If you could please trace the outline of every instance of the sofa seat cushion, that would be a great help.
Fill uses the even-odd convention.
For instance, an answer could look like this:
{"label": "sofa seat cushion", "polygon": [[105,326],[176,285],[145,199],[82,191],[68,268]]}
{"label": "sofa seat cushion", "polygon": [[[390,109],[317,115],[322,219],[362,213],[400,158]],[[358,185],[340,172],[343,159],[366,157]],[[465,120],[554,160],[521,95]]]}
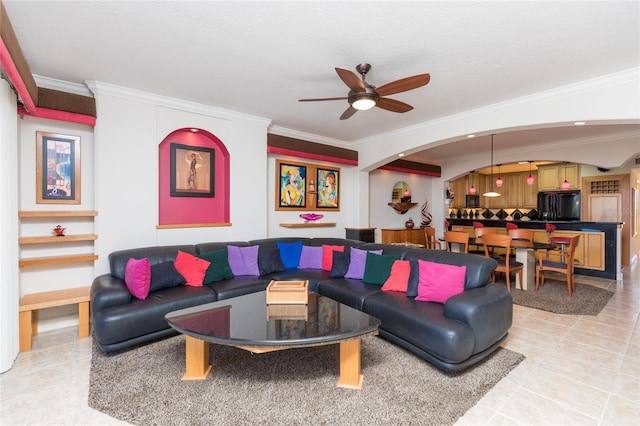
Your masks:
{"label": "sofa seat cushion", "polygon": [[214,282],[206,285],[216,293],[218,300],[228,299],[234,297],[240,296],[265,290],[270,281],[268,276],[263,277],[257,276],[244,275],[240,276],[236,276],[233,278]]}
{"label": "sofa seat cushion", "polygon": [[95,335],[104,346],[136,338],[140,336],[170,328],[164,317],[169,312],[216,301],[216,294],[206,286],[198,287],[179,286],[177,287],[164,288],[149,294],[147,298],[143,300],[132,298],[131,303],[109,307],[93,313],[92,318]]}
{"label": "sofa seat cushion", "polygon": [[459,363],[469,358],[473,353],[475,345],[473,331],[470,326],[462,322],[444,316],[444,305],[438,303],[417,301],[401,293],[391,292],[382,292],[368,296],[364,301],[363,311],[381,320],[380,328],[400,338],[405,340],[444,361],[450,363]]}
{"label": "sofa seat cushion", "polygon": [[311,291],[318,292],[318,282],[329,279],[330,271],[325,271],[321,269],[312,269],[306,268],[304,269],[288,269],[281,272],[276,272],[262,277],[269,280],[291,281],[302,280],[308,280],[309,284],[309,290]]}
{"label": "sofa seat cushion", "polygon": [[322,295],[359,310],[362,310],[364,300],[369,296],[381,292],[381,286],[374,284],[367,284],[360,280],[344,278],[337,278],[321,281],[318,285],[318,292]]}

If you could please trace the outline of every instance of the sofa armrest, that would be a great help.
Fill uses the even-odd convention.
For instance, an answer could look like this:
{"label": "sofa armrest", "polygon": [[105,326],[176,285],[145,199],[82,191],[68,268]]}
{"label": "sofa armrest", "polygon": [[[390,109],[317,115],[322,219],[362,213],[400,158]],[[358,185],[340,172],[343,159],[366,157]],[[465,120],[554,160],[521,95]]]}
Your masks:
{"label": "sofa armrest", "polygon": [[131,294],[124,282],[124,281],[109,274],[105,274],[95,278],[92,283],[90,295],[91,299],[91,305],[92,311],[99,311],[107,307],[122,305],[130,303],[131,298]]}
{"label": "sofa armrest", "polygon": [[451,298],[446,301],[444,311],[445,317],[463,322],[469,325],[473,331],[475,338],[475,346],[474,353],[484,350],[505,336],[512,324],[513,314],[513,301],[511,295],[504,287],[490,284],[485,286],[468,290]]}

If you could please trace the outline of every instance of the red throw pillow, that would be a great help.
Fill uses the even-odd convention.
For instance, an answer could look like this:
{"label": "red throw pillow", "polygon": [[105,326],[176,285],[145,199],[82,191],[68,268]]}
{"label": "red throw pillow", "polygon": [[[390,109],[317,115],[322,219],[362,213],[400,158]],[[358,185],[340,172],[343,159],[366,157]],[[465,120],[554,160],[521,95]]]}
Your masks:
{"label": "red throw pillow", "polygon": [[186,281],[185,285],[197,287],[202,286],[208,268],[211,263],[188,253],[179,250],[174,265],[177,271],[184,277]]}
{"label": "red throw pillow", "polygon": [[458,266],[418,260],[419,272],[418,295],[415,300],[436,302],[444,304],[449,298],[464,291],[464,287],[466,271],[466,266]]}
{"label": "red throw pillow", "polygon": [[335,251],[344,252],[344,246],[322,245],[323,252],[322,263],[322,269],[326,271],[331,271],[333,262],[333,252]]}
{"label": "red throw pillow", "polygon": [[388,291],[407,292],[408,283],[410,272],[410,262],[406,260],[396,260],[393,264],[391,270],[389,278],[386,280],[381,289],[383,291]]}

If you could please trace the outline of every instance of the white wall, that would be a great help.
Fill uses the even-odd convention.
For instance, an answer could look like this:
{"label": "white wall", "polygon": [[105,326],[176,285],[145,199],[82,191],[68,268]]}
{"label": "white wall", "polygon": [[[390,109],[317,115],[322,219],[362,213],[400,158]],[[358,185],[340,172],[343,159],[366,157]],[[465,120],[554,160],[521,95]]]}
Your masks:
{"label": "white wall", "polygon": [[[428,211],[433,214],[433,202],[432,184],[433,178],[427,176],[383,170],[375,170],[370,173],[370,194],[369,207],[370,227],[376,227],[375,236],[376,242],[381,242],[381,229],[396,229],[405,227],[405,221],[411,217],[416,227],[420,226],[422,218],[421,209],[427,199],[428,201]],[[404,214],[400,214],[387,204],[391,201],[393,188],[398,181],[403,181],[407,183],[411,191],[412,201],[418,204]]]}
{"label": "white wall", "polygon": [[0,200],[0,257],[0,321],[0,372],[4,372],[10,368],[19,351],[18,338],[18,305],[19,301],[18,270],[18,229],[17,225],[18,197],[18,146],[16,142],[18,138],[18,128],[16,112],[16,96],[5,79],[0,79],[0,183]]}

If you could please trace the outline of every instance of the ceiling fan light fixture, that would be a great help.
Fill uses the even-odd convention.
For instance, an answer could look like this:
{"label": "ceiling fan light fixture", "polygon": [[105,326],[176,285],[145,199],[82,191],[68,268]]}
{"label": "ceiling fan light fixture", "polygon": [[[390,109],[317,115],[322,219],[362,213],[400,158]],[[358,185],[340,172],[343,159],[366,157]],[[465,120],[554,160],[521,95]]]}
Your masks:
{"label": "ceiling fan light fixture", "polygon": [[358,110],[368,110],[374,107],[378,101],[379,97],[376,93],[371,91],[365,92],[355,92],[350,94],[348,98],[349,104],[354,108]]}

